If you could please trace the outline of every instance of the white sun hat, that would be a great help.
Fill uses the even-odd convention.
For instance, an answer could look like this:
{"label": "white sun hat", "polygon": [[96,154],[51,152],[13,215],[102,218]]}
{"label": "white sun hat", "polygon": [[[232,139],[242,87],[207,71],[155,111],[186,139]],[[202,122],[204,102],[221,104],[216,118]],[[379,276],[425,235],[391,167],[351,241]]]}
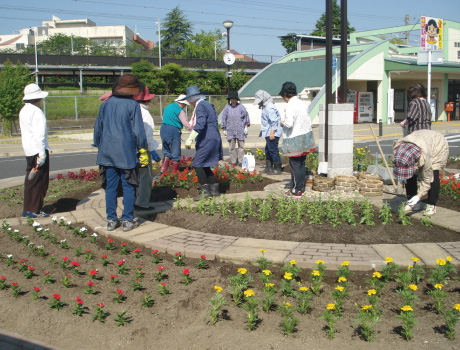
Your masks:
{"label": "white sun hat", "polygon": [[176,102],[183,103],[181,104],[189,105],[189,102],[185,100],[186,96],[185,94],[182,94],[178,96],[177,99],[173,100]]}
{"label": "white sun hat", "polygon": [[24,89],[24,95],[23,100],[25,101],[29,100],[42,99],[48,96],[48,92],[42,91],[38,85],[34,83],[27,85]]}

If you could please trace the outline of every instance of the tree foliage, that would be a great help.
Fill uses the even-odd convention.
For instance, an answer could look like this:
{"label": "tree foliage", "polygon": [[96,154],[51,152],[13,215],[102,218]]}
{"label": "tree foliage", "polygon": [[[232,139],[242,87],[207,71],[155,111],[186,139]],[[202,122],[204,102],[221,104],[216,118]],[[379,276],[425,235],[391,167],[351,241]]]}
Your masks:
{"label": "tree foliage", "polygon": [[[333,35],[341,35],[341,28],[340,26],[341,22],[340,18],[341,12],[340,6],[337,4],[337,0],[333,0],[332,17],[332,27],[333,25],[332,31]],[[315,29],[311,34],[317,36],[326,36],[326,15],[327,14],[323,13],[319,20],[316,22]],[[347,35],[355,31],[355,27],[350,27],[350,24],[347,20]]]}
{"label": "tree foliage", "polygon": [[289,33],[285,36],[291,36],[291,38],[287,39],[282,38],[281,41],[282,46],[286,49],[286,53],[288,54],[297,50],[297,43],[295,37],[296,34],[294,33]]}
{"label": "tree foliage", "polygon": [[167,14],[162,24],[161,37],[161,49],[165,56],[174,57],[172,56],[180,55],[184,50],[185,45],[190,39],[192,35],[192,24],[187,18],[182,10],[181,11],[178,6]]}
{"label": "tree foliage", "polygon": [[[212,31],[206,32],[202,30],[202,31],[191,36],[190,40],[186,42],[185,41],[184,50],[180,55],[181,58],[204,59],[214,59],[216,52],[220,51],[223,47],[223,42],[222,37],[219,30]],[[219,53],[219,57],[223,56]]]}
{"label": "tree foliage", "polygon": [[18,61],[15,68],[11,62],[8,60],[4,63],[3,68],[0,72],[0,116],[2,117],[4,129],[8,129],[11,124],[17,117],[24,103],[23,103],[22,99],[24,95],[23,93],[25,86],[32,82],[33,78],[30,74],[30,70],[19,62]]}

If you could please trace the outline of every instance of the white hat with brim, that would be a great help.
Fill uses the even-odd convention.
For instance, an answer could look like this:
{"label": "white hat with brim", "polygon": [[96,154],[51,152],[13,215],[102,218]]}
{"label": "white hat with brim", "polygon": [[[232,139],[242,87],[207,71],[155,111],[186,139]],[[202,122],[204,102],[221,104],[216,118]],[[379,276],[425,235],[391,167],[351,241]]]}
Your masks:
{"label": "white hat with brim", "polygon": [[24,94],[23,101],[41,99],[43,99],[48,96],[48,92],[42,91],[38,85],[34,83],[27,85],[24,90]]}
{"label": "white hat with brim", "polygon": [[186,95],[184,94],[182,94],[178,96],[174,101],[175,102],[181,103],[182,104],[189,105],[189,103],[186,99],[185,101]]}

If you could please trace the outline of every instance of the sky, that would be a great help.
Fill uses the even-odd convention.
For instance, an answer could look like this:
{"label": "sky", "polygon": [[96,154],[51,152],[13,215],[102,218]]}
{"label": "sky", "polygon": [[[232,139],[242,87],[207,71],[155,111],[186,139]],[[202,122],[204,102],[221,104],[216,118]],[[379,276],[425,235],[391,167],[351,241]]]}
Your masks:
{"label": "sky", "polygon": [[[154,0],[132,3],[120,0],[23,0],[19,2],[0,0],[0,35],[10,34],[21,29],[40,25],[43,20],[51,20],[52,14],[64,20],[88,18],[100,25],[125,25],[139,33],[142,38],[158,42],[158,20],[162,21],[168,12],[177,6],[183,11],[188,20],[192,23],[194,32],[219,30],[225,32],[222,22],[226,20],[234,21],[234,25],[230,32],[230,48],[263,61],[283,56],[285,52],[278,37],[289,33],[310,34],[315,28],[316,22],[325,11],[326,0],[291,0],[286,3],[279,0],[174,0],[164,1]],[[372,0],[348,0],[348,22],[358,31],[362,31],[404,25],[405,14],[409,15],[409,23],[418,28],[421,15],[460,22],[460,0],[441,0],[437,2],[426,0],[411,1],[393,0],[380,1]],[[412,44],[416,44],[417,32],[412,32],[410,39]]]}

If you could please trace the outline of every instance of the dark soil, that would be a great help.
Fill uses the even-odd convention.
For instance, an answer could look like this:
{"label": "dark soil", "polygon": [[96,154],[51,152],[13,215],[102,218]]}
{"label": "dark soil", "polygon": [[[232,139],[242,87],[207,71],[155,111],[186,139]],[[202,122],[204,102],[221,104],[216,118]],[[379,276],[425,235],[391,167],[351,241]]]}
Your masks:
{"label": "dark soil", "polygon": [[[66,250],[37,235],[30,226],[15,226],[36,245],[44,245],[47,256],[42,258],[32,252],[21,242],[16,242],[0,230],[0,245],[3,256],[0,260],[0,276],[5,276],[7,288],[0,291],[0,328],[65,349],[191,349],[293,349],[371,349],[383,350],[411,348],[437,350],[458,349],[458,340],[450,341],[445,336],[445,320],[433,310],[433,298],[425,292],[433,289],[426,276],[414,293],[419,299],[412,303],[417,323],[413,330],[414,336],[410,342],[404,340],[401,331],[401,321],[397,318],[404,303],[400,294],[395,292],[401,285],[391,280],[383,289],[378,306],[383,312],[379,322],[375,326],[375,341],[370,344],[361,339],[357,319],[358,307],[368,304],[366,291],[372,288],[366,281],[371,279],[373,272],[353,272],[348,280],[348,290],[343,315],[337,322],[335,340],[326,339],[325,321],[318,319],[332,300],[330,294],[338,282],[335,272],[327,270],[322,293],[313,299],[310,312],[304,316],[294,313],[300,321],[291,337],[284,336],[280,326],[283,319],[276,306],[269,313],[258,311],[259,323],[254,331],[248,332],[245,322],[245,311],[233,304],[229,291],[227,277],[236,275],[239,266],[208,261],[209,269],[201,270],[196,268],[197,259],[184,258],[185,267],[175,266],[170,256],[162,256],[167,277],[164,281],[170,293],[164,297],[158,293],[159,282],[154,279],[159,266],[151,262],[151,252],[141,249],[142,258],[135,258],[134,253],[122,255],[120,251],[122,241],[115,242],[116,250],[105,251],[106,238],[98,237],[97,245],[90,243],[89,238],[74,237],[72,232],[56,225],[50,227],[50,233],[56,236],[57,242],[66,239],[70,249]],[[222,317],[214,327],[204,320],[211,305],[209,301],[215,294],[213,288],[216,284],[225,290],[221,293],[230,305],[223,307]],[[446,310],[458,302],[460,295],[460,282],[452,280],[442,289],[447,293]],[[258,267],[250,265],[244,266],[255,279],[250,286],[259,300],[264,297]],[[81,263],[79,275],[58,266],[64,256]],[[95,304],[103,302],[104,310],[109,313],[104,323],[92,320]],[[142,291],[132,291],[132,282],[135,278],[136,266],[140,266],[144,274]],[[29,280],[18,269],[19,259],[26,259],[26,266],[34,266],[34,276]],[[80,318],[72,313],[76,297],[83,298],[85,312]],[[57,311],[49,307],[53,294],[60,294],[60,300],[66,304],[62,310]],[[299,283],[310,287],[312,270],[304,270],[299,275]],[[117,328],[115,320],[116,314],[125,311],[131,322]],[[278,289],[283,274],[278,267],[271,267],[273,282]],[[148,292],[156,300],[151,308],[142,307],[143,292]],[[96,259],[86,261],[83,255],[76,257],[75,250],[79,245],[82,251],[91,250]],[[277,291],[275,302],[279,306],[284,300],[296,306],[295,298],[283,296]],[[187,286],[182,283],[183,268],[189,268],[193,282]],[[116,263],[125,257],[128,275],[120,275]],[[21,293],[17,299],[12,296],[11,282],[19,283]],[[96,294],[83,293],[90,278],[94,282]],[[126,298],[122,303],[113,301],[117,289],[121,289]],[[71,275],[71,287],[66,289],[61,283],[65,274]],[[44,284],[45,271],[55,278],[55,284]],[[15,264],[7,267],[5,254],[12,254]],[[34,301],[32,294],[34,287],[40,287],[40,298]],[[102,254],[107,254],[110,264],[104,267],[101,262]],[[114,273],[119,284],[112,285],[108,277]],[[93,268],[98,270],[96,280],[88,274]],[[51,254],[55,254],[56,264],[49,263]]]}

